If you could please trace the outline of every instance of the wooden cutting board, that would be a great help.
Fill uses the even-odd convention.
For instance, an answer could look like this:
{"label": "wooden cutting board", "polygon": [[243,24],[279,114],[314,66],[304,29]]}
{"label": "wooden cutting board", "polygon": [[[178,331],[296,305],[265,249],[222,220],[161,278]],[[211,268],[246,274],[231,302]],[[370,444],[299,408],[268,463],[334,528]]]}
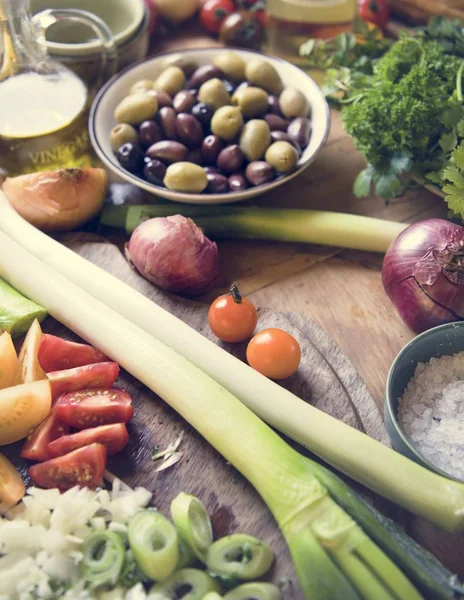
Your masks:
{"label": "wooden cutting board", "polygon": [[[130,442],[125,451],[110,459],[108,469],[132,486],[141,485],[153,491],[154,504],[167,515],[171,500],[182,490],[198,495],[206,505],[212,517],[215,534],[219,536],[235,531],[246,532],[267,541],[275,551],[277,559],[270,578],[276,583],[283,582],[282,595],[285,600],[303,600],[286,545],[266,506],[248,482],[194,430],[164,402],[129,374],[122,372],[117,385],[128,390],[134,399],[135,416],[130,425]],[[297,374],[285,382],[285,387],[320,409],[386,443],[388,438],[377,406],[348,359],[317,325],[307,317],[259,308],[259,328],[281,327],[296,337],[302,345],[302,364]],[[217,341],[211,333],[207,323],[208,306],[164,293],[139,276],[128,264],[117,247],[111,244],[83,241],[79,234],[64,238],[67,245],[86,258],[115,275],[206,336]],[[153,446],[164,449],[176,440],[183,431],[183,440],[179,449],[184,454],[176,465],[162,472],[155,472],[159,464],[151,459]],[[54,320],[47,319],[43,330],[67,338],[77,340],[76,336]],[[28,465],[19,458],[20,444],[8,448],[7,453],[25,474]],[[244,356],[246,345],[223,345],[241,360]]]}

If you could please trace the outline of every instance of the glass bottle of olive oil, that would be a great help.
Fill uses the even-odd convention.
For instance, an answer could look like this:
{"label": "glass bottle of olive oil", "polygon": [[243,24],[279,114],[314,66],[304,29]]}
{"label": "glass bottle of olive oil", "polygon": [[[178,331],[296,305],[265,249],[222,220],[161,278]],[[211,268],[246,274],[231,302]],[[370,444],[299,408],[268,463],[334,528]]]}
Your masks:
{"label": "glass bottle of olive oil", "polygon": [[[92,165],[94,158],[89,139],[87,124],[89,104],[89,95],[86,86],[75,74],[60,64],[48,59],[44,43],[37,34],[40,20],[32,19],[29,11],[28,0],[0,0],[0,169],[10,175],[54,169],[61,167],[79,167]],[[54,11],[46,11],[46,23],[50,24],[59,20],[53,18]]]}

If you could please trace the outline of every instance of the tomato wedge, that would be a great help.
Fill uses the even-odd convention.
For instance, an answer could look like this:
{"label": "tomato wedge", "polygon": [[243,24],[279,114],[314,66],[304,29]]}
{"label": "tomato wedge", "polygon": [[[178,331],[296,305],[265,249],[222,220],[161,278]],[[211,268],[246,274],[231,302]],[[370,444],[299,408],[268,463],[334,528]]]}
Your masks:
{"label": "tomato wedge", "polygon": [[6,388],[0,391],[0,445],[6,445],[27,437],[31,430],[34,428],[46,418],[51,408],[51,391],[49,382],[45,380]]}
{"label": "tomato wedge", "polygon": [[10,333],[4,332],[0,337],[0,389],[4,389],[13,385],[15,379],[17,368],[17,355]]}
{"label": "tomato wedge", "polygon": [[92,489],[98,486],[102,483],[103,476],[106,465],[106,448],[103,444],[94,443],[59,457],[34,465],[29,468],[29,475],[36,485],[46,488],[57,488],[64,491],[77,485],[83,487],[87,487]]}
{"label": "tomato wedge", "polygon": [[55,405],[55,410],[60,418],[71,426],[77,429],[85,429],[115,423],[124,423],[130,420],[133,415],[132,398],[126,391],[114,388],[107,389],[91,389],[74,392],[60,396]]}
{"label": "tomato wedge", "polygon": [[93,364],[60,371],[55,371],[47,373],[47,377],[50,382],[52,391],[52,396],[54,400],[63,394],[70,392],[92,388],[107,388],[111,387],[117,378],[119,373],[119,365],[114,362],[100,362],[102,363]]}
{"label": "tomato wedge", "polygon": [[10,508],[18,503],[23,497],[25,495],[26,489],[21,477],[11,462],[2,454],[0,454],[0,499],[5,509]]}
{"label": "tomato wedge", "polygon": [[34,382],[45,378],[45,374],[39,363],[37,358],[40,345],[43,334],[39,322],[35,319],[29,329],[23,342],[19,355],[15,380],[17,384]]}
{"label": "tomato wedge", "polygon": [[43,334],[38,354],[38,359],[41,367],[47,373],[49,372],[63,370],[97,363],[109,361],[108,357],[97,349],[90,345],[73,342],[50,334]]}
{"label": "tomato wedge", "polygon": [[57,457],[93,443],[101,443],[106,447],[108,455],[112,455],[121,451],[127,444],[130,436],[124,423],[116,423],[83,430],[77,433],[66,435],[49,443],[48,448],[48,452],[51,457]]}
{"label": "tomato wedge", "polygon": [[45,461],[57,455],[49,452],[48,447],[51,442],[69,433],[69,428],[68,424],[58,418],[56,413],[53,409],[45,420],[39,424],[29,436],[21,452],[21,457],[31,460],[40,461]]}

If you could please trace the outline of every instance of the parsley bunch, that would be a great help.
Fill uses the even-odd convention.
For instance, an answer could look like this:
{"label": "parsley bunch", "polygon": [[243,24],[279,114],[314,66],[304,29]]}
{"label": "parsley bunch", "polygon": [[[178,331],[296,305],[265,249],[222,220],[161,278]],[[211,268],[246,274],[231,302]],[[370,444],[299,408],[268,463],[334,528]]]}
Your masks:
{"label": "parsley bunch", "polygon": [[446,199],[454,214],[464,215],[464,108],[462,86],[464,63],[464,29],[460,22],[439,18],[432,18],[427,27],[403,34],[397,42],[369,38],[366,42],[355,37],[348,42],[345,52],[341,51],[342,37],[315,46],[309,54],[310,65],[328,68],[325,94],[341,106],[344,125],[369,164],[359,175],[354,184],[355,195],[366,196],[373,187],[378,195],[387,199],[401,193],[411,181],[432,183],[442,188],[447,195]]}

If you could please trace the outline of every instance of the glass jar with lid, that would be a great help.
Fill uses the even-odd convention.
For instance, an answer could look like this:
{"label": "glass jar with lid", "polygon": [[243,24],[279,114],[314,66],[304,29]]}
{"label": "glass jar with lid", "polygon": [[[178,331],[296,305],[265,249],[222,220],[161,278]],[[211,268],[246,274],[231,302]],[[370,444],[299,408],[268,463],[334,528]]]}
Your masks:
{"label": "glass jar with lid", "polygon": [[357,13],[357,0],[267,0],[267,17],[268,51],[273,54],[300,66],[305,66],[305,58],[299,55],[299,47],[310,38],[317,38],[328,39],[346,31],[350,31]]}

